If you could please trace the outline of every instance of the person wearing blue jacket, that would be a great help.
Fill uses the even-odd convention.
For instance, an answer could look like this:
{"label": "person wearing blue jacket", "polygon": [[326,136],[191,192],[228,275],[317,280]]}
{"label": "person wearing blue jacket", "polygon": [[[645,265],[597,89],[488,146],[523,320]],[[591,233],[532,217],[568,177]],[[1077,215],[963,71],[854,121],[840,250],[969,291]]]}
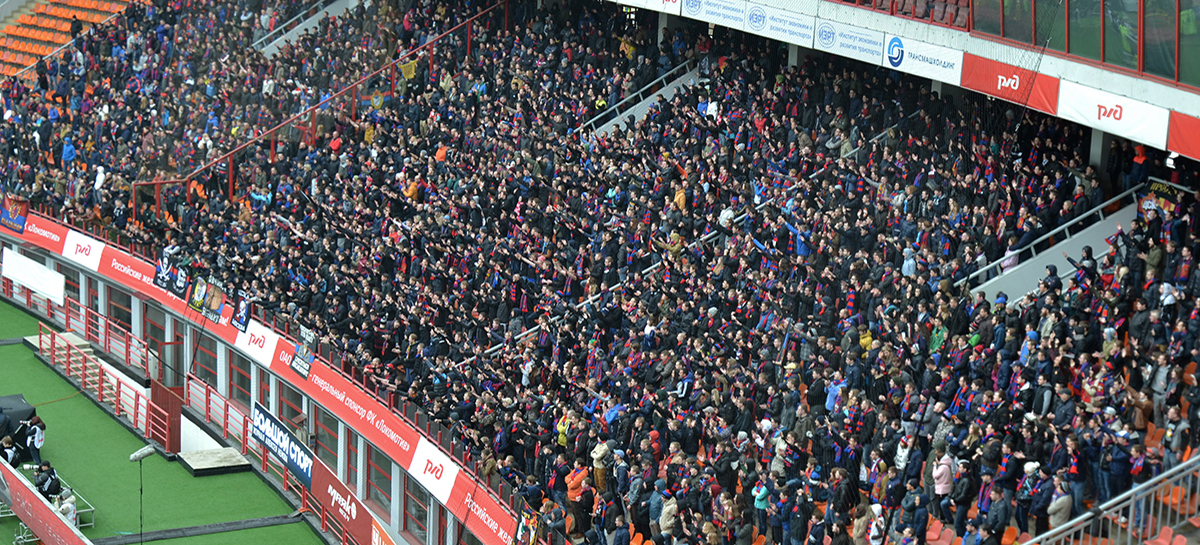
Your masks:
{"label": "person wearing blue jacket", "polygon": [[617,515],[615,519],[615,524],[616,528],[613,533],[611,545],[630,545],[631,539],[628,526],[625,522],[625,518],[621,515]]}

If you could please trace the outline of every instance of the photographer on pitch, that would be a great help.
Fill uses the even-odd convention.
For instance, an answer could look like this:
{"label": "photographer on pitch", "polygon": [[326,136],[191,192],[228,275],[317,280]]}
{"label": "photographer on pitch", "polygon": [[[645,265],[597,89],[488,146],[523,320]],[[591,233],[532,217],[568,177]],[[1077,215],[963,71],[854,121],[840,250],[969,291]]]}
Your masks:
{"label": "photographer on pitch", "polygon": [[34,416],[29,420],[21,422],[29,427],[29,429],[26,433],[26,444],[33,462],[36,465],[40,465],[42,461],[40,455],[40,449],[44,446],[46,425],[39,416]]}
{"label": "photographer on pitch", "polygon": [[48,501],[53,501],[53,497],[59,495],[62,490],[61,482],[56,471],[51,465],[49,461],[44,460],[40,462],[39,467],[34,469],[35,473],[35,479],[34,484],[39,493]]}

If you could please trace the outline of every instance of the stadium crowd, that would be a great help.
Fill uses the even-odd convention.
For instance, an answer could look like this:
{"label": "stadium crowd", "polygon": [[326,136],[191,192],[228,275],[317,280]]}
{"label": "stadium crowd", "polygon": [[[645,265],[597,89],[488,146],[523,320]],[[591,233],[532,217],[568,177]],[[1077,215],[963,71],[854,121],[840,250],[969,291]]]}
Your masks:
{"label": "stadium crowd", "polygon": [[[1111,151],[1108,189],[1086,160],[1089,134],[1082,127],[971,95],[937,96],[914,78],[845,60],[813,56],[789,68],[763,39],[687,27],[659,37],[639,29],[608,3],[574,3],[554,13],[515,9],[511,31],[493,16],[468,43],[456,33],[420,51],[412,78],[373,84],[392,93],[382,104],[327,100],[347,85],[480,11],[476,4],[422,0],[411,6],[373,3],[323,23],[272,60],[249,51],[260,14],[206,2],[129,8],[123,24],[95,27],[81,36],[68,67],[42,67],[34,89],[9,80],[0,142],[5,186],[71,219],[104,227],[142,244],[170,245],[192,271],[254,294],[259,312],[305,326],[373,391],[425,407],[483,461],[479,470],[507,478],[555,529],[626,545],[630,529],[658,543],[748,543],[759,533],[773,543],[924,543],[931,520],[940,520],[968,543],[996,543],[1010,525],[1036,535],[1181,461],[1195,441],[1189,427],[1200,399],[1194,376],[1200,279],[1191,260],[1194,200],[1187,195],[1111,238],[1112,246],[1077,258],[1077,271],[1049,271],[1037,294],[976,294],[958,284],[988,262],[1012,268],[1039,237],[1162,169],[1162,159],[1126,142]],[[184,174],[313,105],[319,107],[315,132],[249,147],[232,168],[227,160],[195,183],[165,191],[162,218],[147,201],[133,220],[130,181]],[[660,98],[649,114],[605,135],[577,132],[583,122],[687,59],[699,70],[677,95]],[[230,167],[240,189],[225,194]]]}

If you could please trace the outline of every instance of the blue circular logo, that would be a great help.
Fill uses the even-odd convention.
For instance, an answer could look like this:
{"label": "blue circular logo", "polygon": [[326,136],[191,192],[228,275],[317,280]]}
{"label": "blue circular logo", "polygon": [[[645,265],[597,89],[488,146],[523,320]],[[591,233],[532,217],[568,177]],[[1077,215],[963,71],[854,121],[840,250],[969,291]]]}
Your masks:
{"label": "blue circular logo", "polygon": [[685,0],[684,9],[690,14],[694,15],[698,14],[702,11],[703,7],[702,0]]}
{"label": "blue circular logo", "polygon": [[817,38],[818,42],[822,47],[829,48],[833,46],[836,40],[836,32],[830,23],[824,22],[817,26]]}
{"label": "blue circular logo", "polygon": [[904,46],[902,40],[898,37],[892,37],[888,44],[887,51],[887,57],[889,64],[897,69],[902,64],[904,55]]}
{"label": "blue circular logo", "polygon": [[762,30],[766,25],[767,17],[764,9],[756,6],[750,9],[747,15],[747,22],[750,28],[754,30]]}

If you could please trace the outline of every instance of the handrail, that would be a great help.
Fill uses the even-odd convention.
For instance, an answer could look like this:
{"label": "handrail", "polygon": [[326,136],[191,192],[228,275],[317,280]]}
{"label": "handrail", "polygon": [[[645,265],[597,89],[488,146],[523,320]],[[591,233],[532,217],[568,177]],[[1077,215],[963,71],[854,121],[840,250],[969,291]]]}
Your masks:
{"label": "handrail", "polygon": [[[307,19],[309,12],[315,8],[320,9],[332,4],[335,0],[318,0],[305,7],[295,16],[281,24],[258,40],[252,43],[252,49],[260,50],[279,38],[271,38],[277,34],[281,34],[285,35],[293,29],[290,25],[300,19]],[[313,17],[319,16],[319,14],[314,14]]]}
{"label": "handrail", "polygon": [[[1084,220],[1099,214],[1101,222],[1105,218],[1104,209],[1112,204],[1119,202],[1143,188],[1147,184],[1143,182],[1080,215],[1033,241],[1024,247],[1017,249],[1018,254],[1030,249],[1035,257],[1039,252],[1035,249],[1041,243],[1051,239],[1064,232],[1067,234],[1066,239],[1071,239],[1069,229]],[[991,262],[965,278],[955,283],[955,288],[970,283],[974,279],[999,266],[1010,256],[1005,255]]]}
{"label": "handrail", "polygon": [[[694,68],[695,61],[689,60],[674,67],[665,74],[638,90],[633,92],[616,104],[611,106],[580,125],[576,132],[581,133],[590,130],[594,130],[595,126],[611,120],[608,116],[619,110],[627,103],[631,102],[635,99],[639,102],[648,98],[648,94],[643,96],[644,92],[669,79],[674,80],[674,74],[682,68],[684,74]],[[650,93],[659,91],[656,89]]]}
{"label": "handrail", "polygon": [[[332,101],[339,99],[387,71],[396,68],[411,57],[431,48],[443,38],[458,30],[474,23],[479,19],[506,4],[508,0],[501,0],[457,25],[430,39],[424,44],[409,51],[375,71],[344,87],[344,89],[328,97],[298,114],[291,117],[272,128],[264,131],[231,150],[196,168],[180,179],[181,184],[190,181],[200,173],[229,160],[243,150],[268,138],[277,132],[285,129],[304,117],[314,115]],[[234,172],[231,166],[230,173]]]}
{"label": "handrail", "polygon": [[[1160,487],[1169,490],[1184,479],[1196,479],[1192,473],[1200,469],[1200,454],[1194,456],[1163,472],[1144,483],[1134,486],[1130,489],[1112,498],[1104,504],[1084,512],[1064,525],[1055,528],[1045,533],[1033,537],[1021,545],[1040,545],[1072,540],[1072,537],[1090,527],[1096,517],[1120,513],[1124,509],[1124,505],[1132,500],[1144,499],[1148,496],[1156,496]],[[1139,538],[1136,543],[1142,543]],[[1187,516],[1182,517],[1185,521]]]}

